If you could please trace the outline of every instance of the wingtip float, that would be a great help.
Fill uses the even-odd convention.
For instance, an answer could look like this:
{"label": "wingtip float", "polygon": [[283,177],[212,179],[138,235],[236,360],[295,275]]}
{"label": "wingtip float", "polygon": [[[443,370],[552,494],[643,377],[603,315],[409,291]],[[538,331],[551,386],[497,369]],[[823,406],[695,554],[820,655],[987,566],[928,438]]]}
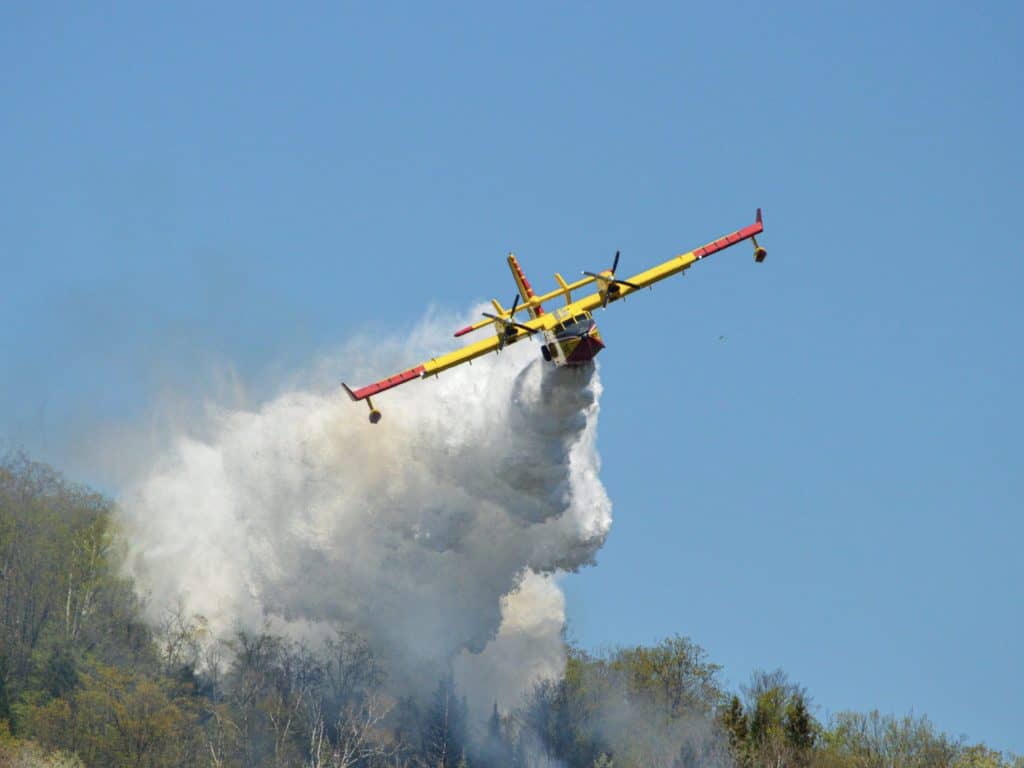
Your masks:
{"label": "wingtip float", "polygon": [[[484,319],[454,332],[455,338],[492,325],[498,330],[495,335],[425,362],[382,380],[354,390],[342,382],[342,386],[353,401],[364,400],[369,408],[369,421],[376,425],[383,415],[373,404],[371,397],[412,380],[435,375],[491,352],[499,352],[508,345],[541,333],[543,340],[541,351],[544,360],[558,366],[579,366],[590,362],[604,347],[592,312],[684,270],[710,255],[747,240],[752,240],[755,262],[762,263],[768,252],[758,243],[756,235],[763,233],[762,211],[758,207],[754,223],[689,252],[678,255],[627,280],[615,277],[621,253],[616,251],[611,268],[598,272],[583,271],[583,278],[570,284],[559,274],[554,275],[559,287],[539,297],[535,294],[516,257],[510,253],[507,260],[518,290],[509,310],[492,300],[495,313],[483,313]],[[565,305],[547,312],[542,304],[560,297],[565,299]],[[572,293],[596,283],[597,291],[573,300]],[[520,323],[515,316],[525,311],[530,318]]]}

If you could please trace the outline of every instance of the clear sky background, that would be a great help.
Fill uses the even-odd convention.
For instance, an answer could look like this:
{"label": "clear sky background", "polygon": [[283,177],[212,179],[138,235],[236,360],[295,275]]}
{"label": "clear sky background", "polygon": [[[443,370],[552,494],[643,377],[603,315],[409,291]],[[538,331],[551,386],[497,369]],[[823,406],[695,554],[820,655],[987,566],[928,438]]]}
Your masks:
{"label": "clear sky background", "polygon": [[143,421],[164,393],[199,398],[224,367],[233,368],[255,396],[359,330],[404,335],[431,305],[457,312],[493,294],[506,303],[514,290],[502,256],[515,249],[537,288],[553,288],[552,273],[604,268],[621,248],[623,277],[751,222],[757,205],[765,209],[767,262],[755,266],[747,247],[727,251],[599,317],[605,340],[600,448],[617,521],[597,567],[566,580],[573,637],[589,648],[652,641],[679,632],[702,644],[736,687],[755,669],[782,667],[814,697],[819,718],[842,709],[927,713],[940,729],[1024,753],[1024,536],[1022,232],[1023,13],[1019,3],[877,3],[555,4],[306,4],[299,10],[249,3],[3,6],[0,26],[0,447],[20,446],[80,479],[117,491],[90,456],[94,435]]}

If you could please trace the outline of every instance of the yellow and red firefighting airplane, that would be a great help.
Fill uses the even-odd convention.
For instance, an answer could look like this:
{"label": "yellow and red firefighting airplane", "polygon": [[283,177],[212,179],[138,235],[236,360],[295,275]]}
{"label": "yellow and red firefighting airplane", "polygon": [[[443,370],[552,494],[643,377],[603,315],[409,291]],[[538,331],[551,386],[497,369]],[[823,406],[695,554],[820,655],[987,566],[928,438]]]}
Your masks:
{"label": "yellow and red firefighting airplane", "polygon": [[[433,358],[405,371],[355,390],[341,383],[353,401],[365,400],[370,410],[369,421],[374,424],[380,421],[381,413],[372,403],[371,397],[413,379],[432,376],[491,352],[500,352],[505,346],[540,333],[545,341],[540,349],[544,359],[556,365],[579,366],[590,362],[604,346],[591,312],[689,268],[692,264],[714,253],[748,239],[753,242],[755,262],[763,262],[768,252],[757,243],[756,235],[763,231],[762,214],[759,208],[754,223],[694,250],[677,256],[626,280],[615,277],[620,255],[617,251],[611,268],[598,273],[583,272],[584,278],[568,284],[560,274],[554,274],[559,288],[540,296],[535,295],[515,256],[510,253],[507,259],[518,289],[510,309],[503,308],[497,300],[491,300],[496,314],[483,313],[485,319],[456,331],[454,336],[459,337],[492,324],[499,329],[495,335],[439,357]],[[565,296],[566,306],[550,311],[544,309],[541,304],[561,296]],[[595,282],[598,291],[573,301],[572,293]],[[529,312],[530,320],[518,322],[515,315],[522,311]]]}

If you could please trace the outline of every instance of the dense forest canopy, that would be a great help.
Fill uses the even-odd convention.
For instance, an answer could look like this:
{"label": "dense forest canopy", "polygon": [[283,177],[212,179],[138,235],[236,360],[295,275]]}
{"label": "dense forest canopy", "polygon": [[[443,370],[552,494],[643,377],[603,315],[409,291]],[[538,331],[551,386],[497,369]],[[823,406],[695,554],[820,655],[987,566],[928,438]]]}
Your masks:
{"label": "dense forest canopy", "polygon": [[422,700],[395,696],[386,685],[388,671],[365,639],[343,630],[317,648],[267,632],[239,629],[227,637],[214,637],[202,618],[168,605],[158,625],[145,623],[135,586],[121,574],[122,547],[109,498],[64,479],[56,470],[18,454],[0,461],[0,766],[255,766],[479,768],[691,766],[885,768],[1024,768],[1024,760],[939,733],[924,716],[842,712],[821,723],[808,693],[780,671],[756,674],[739,692],[726,690],[706,651],[679,635],[655,645],[620,649],[597,655],[570,646],[564,676],[539,683],[519,705],[478,721],[472,717],[450,674],[439,679],[432,695]]}

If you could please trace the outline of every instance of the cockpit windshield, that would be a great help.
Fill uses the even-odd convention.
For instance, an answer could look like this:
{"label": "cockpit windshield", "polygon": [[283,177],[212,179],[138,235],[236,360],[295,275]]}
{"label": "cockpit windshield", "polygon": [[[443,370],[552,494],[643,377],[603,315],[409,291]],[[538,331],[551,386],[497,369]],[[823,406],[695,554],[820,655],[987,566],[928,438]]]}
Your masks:
{"label": "cockpit windshield", "polygon": [[558,335],[573,336],[582,336],[589,332],[593,324],[593,320],[585,314],[579,314],[563,322],[558,328]]}

